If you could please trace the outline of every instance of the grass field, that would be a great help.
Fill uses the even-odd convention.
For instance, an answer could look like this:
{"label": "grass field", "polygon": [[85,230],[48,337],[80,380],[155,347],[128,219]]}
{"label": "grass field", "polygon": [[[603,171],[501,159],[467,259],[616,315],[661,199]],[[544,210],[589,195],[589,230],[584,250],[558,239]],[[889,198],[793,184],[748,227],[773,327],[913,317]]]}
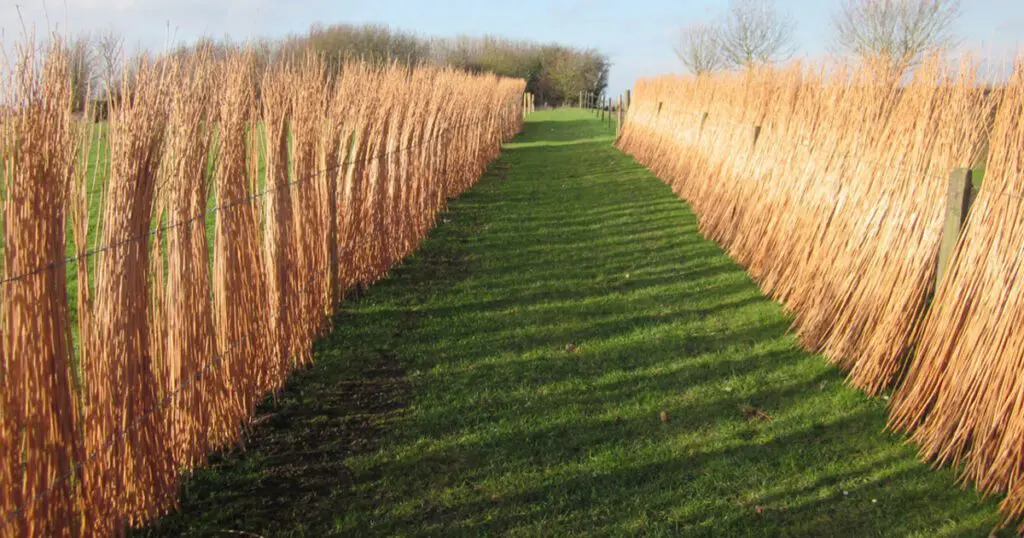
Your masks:
{"label": "grass field", "polygon": [[181,510],[138,536],[510,535],[861,536],[985,536],[999,520],[996,503],[955,485],[954,471],[928,469],[900,437],[885,432],[885,400],[868,400],[820,357],[803,352],[788,331],[789,319],[716,245],[699,236],[694,215],[661,182],[612,147],[610,131],[584,111],[537,112],[481,183],[454,203],[419,252],[360,298],[347,302],[331,334],[317,346],[315,367],[295,375],[282,395],[265,405],[244,446],[216,457],[186,483]]}

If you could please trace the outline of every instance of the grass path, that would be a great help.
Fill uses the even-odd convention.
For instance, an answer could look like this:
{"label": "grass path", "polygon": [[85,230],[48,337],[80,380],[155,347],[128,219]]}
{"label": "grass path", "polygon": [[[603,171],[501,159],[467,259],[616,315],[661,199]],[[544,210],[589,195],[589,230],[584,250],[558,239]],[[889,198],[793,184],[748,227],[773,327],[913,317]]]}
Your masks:
{"label": "grass path", "polygon": [[267,536],[515,535],[854,536],[985,536],[998,519],[995,502],[956,487],[954,472],[928,470],[900,437],[884,432],[885,401],[868,399],[844,384],[842,376],[820,357],[802,352],[787,331],[789,320],[716,245],[699,236],[694,215],[661,182],[612,147],[609,131],[586,112],[538,112],[480,185],[453,203],[422,250],[361,298],[347,303],[333,330],[318,346],[316,367],[294,376],[285,393],[266,405],[244,448],[216,457],[187,483],[181,512],[138,534],[216,536],[232,530]]}

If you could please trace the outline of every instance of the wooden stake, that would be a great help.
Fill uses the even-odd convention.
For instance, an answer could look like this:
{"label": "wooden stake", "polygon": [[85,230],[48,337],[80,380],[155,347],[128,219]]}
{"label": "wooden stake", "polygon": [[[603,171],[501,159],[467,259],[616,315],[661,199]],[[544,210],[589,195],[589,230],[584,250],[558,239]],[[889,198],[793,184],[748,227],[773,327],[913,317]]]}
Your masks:
{"label": "wooden stake", "polygon": [[937,288],[946,272],[951,257],[956,247],[972,201],[973,179],[973,174],[971,170],[966,168],[957,168],[951,172],[947,191],[946,210],[943,225],[942,237],[937,262],[935,286]]}

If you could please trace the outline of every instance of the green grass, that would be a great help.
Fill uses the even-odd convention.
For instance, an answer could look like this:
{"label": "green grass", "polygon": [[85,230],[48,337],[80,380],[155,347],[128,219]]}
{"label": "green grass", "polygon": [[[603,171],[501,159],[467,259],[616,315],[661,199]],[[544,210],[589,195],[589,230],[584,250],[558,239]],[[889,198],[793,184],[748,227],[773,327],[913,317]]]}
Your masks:
{"label": "green grass", "polygon": [[217,456],[185,484],[182,510],[139,534],[158,536],[215,536],[231,530],[274,536],[670,535],[703,536],[985,536],[998,520],[996,502],[957,487],[952,470],[929,470],[900,436],[885,432],[885,401],[863,397],[819,356],[805,353],[788,331],[789,319],[716,245],[699,236],[695,215],[656,178],[612,147],[608,127],[581,110],[538,112],[479,185],[452,203],[421,250],[337,316],[333,332],[316,346],[317,365],[293,376],[286,391],[265,407],[245,446]]}

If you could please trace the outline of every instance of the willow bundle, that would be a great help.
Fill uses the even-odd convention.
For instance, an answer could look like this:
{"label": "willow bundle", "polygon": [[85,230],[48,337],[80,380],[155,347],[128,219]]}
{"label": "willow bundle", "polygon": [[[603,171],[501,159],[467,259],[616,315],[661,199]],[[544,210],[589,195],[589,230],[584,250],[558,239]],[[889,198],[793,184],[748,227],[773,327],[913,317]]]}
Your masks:
{"label": "willow bundle", "polygon": [[377,95],[369,89],[377,86],[379,73],[362,64],[348,64],[344,68],[345,75],[337,86],[347,102],[351,102],[351,134],[343,148],[345,157],[338,172],[344,171],[344,178],[339,178],[336,214],[338,225],[338,238],[337,255],[339,262],[339,294],[361,282],[357,253],[360,251],[361,239],[365,237],[363,230],[365,224],[362,219],[365,194],[366,169],[369,163],[369,148],[368,139],[372,128],[371,121]]}
{"label": "willow bundle", "polygon": [[619,145],[650,167],[695,208],[705,235],[721,243],[766,290],[794,313],[794,327],[807,348],[821,352],[850,373],[851,382],[872,394],[892,385],[913,342],[912,334],[924,311],[938,248],[948,171],[972,163],[982,143],[991,104],[975,86],[973,65],[966,63],[953,72],[941,68],[935,59],[917,70],[911,84],[901,88],[896,72],[874,65],[828,71],[798,64],[784,69],[760,68],[692,79],[669,77],[638,83]]}
{"label": "willow bundle", "polygon": [[272,384],[268,389],[276,390],[291,367],[291,352],[293,348],[293,327],[296,316],[294,305],[297,287],[294,282],[294,255],[289,243],[294,236],[292,230],[292,203],[290,186],[288,125],[292,114],[292,93],[296,80],[285,68],[276,68],[266,74],[261,87],[262,121],[264,125],[266,185],[267,194],[264,204],[264,256],[269,312],[269,332],[272,343],[272,368],[268,376]]}
{"label": "willow bundle", "polygon": [[433,225],[436,195],[435,188],[445,166],[442,157],[445,152],[436,151],[436,147],[443,145],[447,141],[444,120],[451,104],[444,83],[445,72],[432,72],[424,82],[429,93],[429,99],[425,101],[426,106],[421,115],[420,135],[416,143],[426,147],[425,151],[419,152],[420,160],[414,167],[421,172],[422,178],[417,184],[416,208],[417,214],[414,232],[416,237],[423,237]]}
{"label": "willow bundle", "polygon": [[292,104],[290,164],[291,168],[290,196],[292,204],[290,248],[293,256],[292,277],[294,290],[309,290],[309,292],[299,292],[291,299],[295,308],[291,319],[292,343],[290,354],[298,364],[308,364],[311,360],[310,352],[313,340],[321,329],[325,313],[324,296],[316,291],[324,289],[326,259],[322,258],[319,243],[326,234],[325,222],[318,210],[322,203],[317,194],[322,191],[322,179],[324,171],[317,171],[319,137],[323,134],[321,125],[327,111],[327,81],[323,64],[316,56],[309,54],[301,66],[296,68],[290,93]]}
{"label": "willow bundle", "polygon": [[990,142],[990,151],[985,180],[932,306],[923,325],[915,359],[903,384],[893,397],[891,425],[909,432],[920,445],[923,456],[940,463],[963,463],[964,478],[975,482],[982,492],[1011,491],[1002,508],[1010,517],[1024,515],[1024,485],[1020,481],[1024,467],[1024,407],[1020,321],[1024,313],[1024,298],[1019,276],[1024,265],[1024,158],[1024,127],[1019,123],[1024,110],[1024,67],[1018,62],[999,109]]}
{"label": "willow bundle", "polygon": [[148,266],[150,255],[149,242],[123,238],[146,237],[151,224],[154,199],[167,122],[167,103],[171,89],[167,75],[148,61],[136,66],[133,85],[123,84],[124,103],[113,111],[109,124],[110,174],[106,187],[100,242],[120,246],[101,252],[96,263],[95,299],[92,305],[90,334],[82,334],[83,356],[89,359],[82,364],[84,391],[84,428],[86,451],[93,457],[84,468],[86,522],[89,534],[110,535],[127,521],[136,522],[155,516],[161,508],[174,504],[177,476],[167,444],[169,435],[160,412],[150,411],[158,407],[161,380],[156,377],[150,353],[150,321],[147,310],[149,294]]}
{"label": "willow bundle", "polygon": [[397,105],[394,101],[395,88],[402,83],[402,73],[393,67],[383,73],[379,85],[379,98],[371,108],[371,117],[367,139],[367,161],[363,169],[364,202],[361,207],[360,219],[363,225],[355,255],[355,261],[361,282],[365,284],[373,283],[382,273],[381,263],[385,256],[385,250],[389,241],[383,221],[387,208],[386,176],[393,132],[395,126],[389,111]]}
{"label": "willow bundle", "polygon": [[[200,464],[208,451],[232,442],[262,395],[279,388],[292,368],[311,359],[311,345],[349,286],[378,279],[425,236],[446,199],[471,185],[509,131],[497,118],[512,115],[525,83],[430,68],[377,67],[347,63],[340,73],[328,73],[317,57],[275,66],[256,85],[251,55],[233,54],[215,62],[202,51],[153,61],[143,58],[110,94],[109,172],[86,179],[93,162],[80,149],[82,129],[72,128],[66,54],[51,52],[43,62],[25,61],[13,79],[2,79],[8,98],[0,116],[4,161],[4,275],[29,275],[1,284],[0,381],[24,391],[4,391],[0,406],[0,506],[4,511],[2,533],[28,536],[115,535],[158,516],[175,506],[180,473]],[[80,392],[73,389],[71,329],[63,262],[65,222],[70,213],[77,255]],[[210,178],[215,179],[217,210],[208,208]],[[211,276],[207,224],[215,226]],[[98,225],[90,213],[96,191],[100,192]],[[98,226],[99,238],[90,240],[90,229]]]}
{"label": "willow bundle", "polygon": [[339,221],[337,209],[340,191],[346,171],[345,161],[349,158],[348,152],[352,131],[351,117],[354,104],[349,98],[347,85],[339,78],[329,81],[325,106],[325,118],[320,122],[316,155],[318,176],[313,187],[316,191],[316,210],[325,232],[317,241],[318,256],[324,261],[325,274],[322,283],[321,302],[325,309],[323,315],[329,318],[342,298],[342,292],[338,252],[338,233]]}
{"label": "willow bundle", "polygon": [[0,334],[0,512],[0,536],[70,536],[77,528],[78,481],[60,479],[74,474],[74,463],[83,457],[78,430],[78,413],[72,386],[70,328],[65,265],[46,266],[53,260],[61,260],[65,251],[65,215],[74,166],[82,142],[70,113],[69,57],[58,39],[41,63],[29,47],[20,51],[3,99],[0,126],[0,171],[6,196],[3,200],[3,267],[5,278],[33,272],[38,267],[48,267],[36,274],[7,283],[0,294],[3,330]]}
{"label": "willow bundle", "polygon": [[256,108],[251,57],[247,54],[229,58],[220,64],[224,74],[223,88],[218,105],[219,147],[215,178],[218,204],[228,206],[219,212],[215,228],[213,286],[214,314],[218,357],[222,359],[224,386],[229,389],[226,396],[224,422],[215,424],[210,428],[218,443],[232,441],[237,434],[239,424],[252,413],[260,396],[274,384],[267,377],[273,371],[267,335],[268,309],[254,307],[264,301],[267,293],[260,239],[258,209],[254,202],[240,203],[257,188],[258,164],[255,117]]}
{"label": "willow bundle", "polygon": [[172,79],[177,90],[170,96],[166,156],[163,164],[167,217],[176,226],[167,238],[166,251],[167,272],[165,317],[160,321],[166,324],[165,338],[166,386],[176,388],[168,414],[174,458],[179,468],[187,469],[197,465],[211,446],[209,437],[213,414],[217,414],[218,403],[214,398],[222,381],[220,368],[204,371],[215,352],[212,309],[210,302],[209,257],[205,221],[194,216],[204,214],[208,191],[206,170],[211,141],[211,123],[208,116],[212,105],[212,65],[207,57],[200,55],[175,64]]}
{"label": "willow bundle", "polygon": [[404,94],[401,98],[404,103],[402,114],[401,128],[398,137],[398,148],[412,148],[408,151],[398,151],[396,161],[389,184],[395,214],[397,218],[391,221],[395,236],[395,242],[390,256],[391,260],[401,260],[414,248],[414,242],[419,238],[415,235],[413,221],[419,216],[413,207],[413,199],[417,194],[418,184],[421,179],[419,171],[413,164],[418,157],[431,149],[422,142],[417,143],[416,139],[421,126],[421,115],[429,90],[425,83],[427,71],[413,71],[409,76],[408,81],[402,88]]}

